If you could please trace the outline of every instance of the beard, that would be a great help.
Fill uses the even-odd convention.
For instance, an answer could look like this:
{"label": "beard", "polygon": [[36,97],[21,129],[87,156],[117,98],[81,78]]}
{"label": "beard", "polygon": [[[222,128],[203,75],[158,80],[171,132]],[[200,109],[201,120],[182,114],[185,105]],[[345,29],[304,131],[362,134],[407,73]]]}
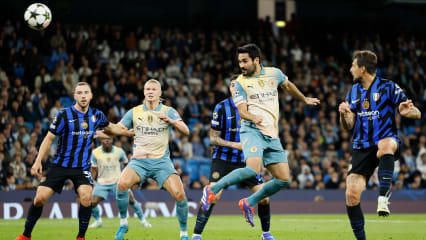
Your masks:
{"label": "beard", "polygon": [[357,83],[361,82],[362,78],[360,77],[354,77],[353,80],[356,84]]}
{"label": "beard", "polygon": [[245,76],[251,76],[255,73],[256,69],[256,67],[253,63],[253,65],[250,70],[250,68],[245,68],[240,70],[245,70],[246,72],[247,73],[242,73],[244,77]]}

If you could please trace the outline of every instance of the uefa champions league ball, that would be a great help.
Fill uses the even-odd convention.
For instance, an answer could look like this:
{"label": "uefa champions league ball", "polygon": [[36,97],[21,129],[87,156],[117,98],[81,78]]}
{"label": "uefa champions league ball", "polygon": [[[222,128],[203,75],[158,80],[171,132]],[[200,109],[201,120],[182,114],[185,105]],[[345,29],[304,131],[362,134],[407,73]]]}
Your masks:
{"label": "uefa champions league ball", "polygon": [[37,30],[41,30],[46,28],[50,23],[52,19],[52,15],[50,9],[45,5],[41,3],[34,3],[29,6],[26,10],[24,16],[25,21],[30,28]]}

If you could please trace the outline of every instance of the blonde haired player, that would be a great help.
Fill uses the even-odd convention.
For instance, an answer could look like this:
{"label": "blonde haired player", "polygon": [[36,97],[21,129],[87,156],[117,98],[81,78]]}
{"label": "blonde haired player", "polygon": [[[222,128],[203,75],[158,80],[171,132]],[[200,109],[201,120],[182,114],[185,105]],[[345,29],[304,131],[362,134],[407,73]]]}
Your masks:
{"label": "blonde haired player", "polygon": [[[117,183],[120,176],[122,166],[127,165],[128,161],[126,154],[122,148],[113,145],[113,139],[105,134],[104,136],[100,137],[101,146],[100,146],[93,150],[91,158],[92,166],[92,175],[94,180],[96,180],[96,184],[93,191],[92,200],[92,215],[95,220],[88,228],[93,228],[102,227],[103,223],[101,218],[98,204],[102,201],[107,199],[109,193],[112,192],[116,196]],[[141,204],[135,199],[130,189],[128,191],[130,205],[138,217],[143,227],[151,227],[151,224],[145,219],[141,208]]]}
{"label": "blonde haired player", "polygon": [[[117,202],[121,217],[125,216],[127,211],[128,203],[128,197],[127,190],[136,183],[141,183],[148,177],[152,178],[158,182],[160,188],[167,190],[176,201],[176,211],[180,227],[180,240],[189,240],[187,232],[187,222],[188,210],[187,201],[181,180],[173,166],[168,148],[168,141],[173,127],[183,135],[189,135],[189,130],[186,124],[182,120],[177,111],[173,108],[162,104],[160,97],[162,93],[161,89],[161,85],[159,81],[152,79],[146,82],[144,86],[144,93],[145,99],[142,104],[133,108],[125,114],[120,123],[127,128],[134,130],[134,140],[133,157],[122,173],[119,180],[117,190]],[[127,219],[122,218],[120,222],[120,226],[115,236],[115,240],[122,240],[128,229]]]}

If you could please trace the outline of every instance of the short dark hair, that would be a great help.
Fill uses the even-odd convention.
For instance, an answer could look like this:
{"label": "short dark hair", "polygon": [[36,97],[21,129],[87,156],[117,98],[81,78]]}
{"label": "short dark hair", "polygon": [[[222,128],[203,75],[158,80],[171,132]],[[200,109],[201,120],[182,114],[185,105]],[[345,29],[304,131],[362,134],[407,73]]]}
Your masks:
{"label": "short dark hair", "polygon": [[91,86],[86,82],[78,82],[74,88],[74,93],[76,89],[78,86],[88,86],[91,90]]}
{"label": "short dark hair", "polygon": [[249,43],[249,44],[244,45],[237,48],[237,54],[246,53],[248,53],[250,58],[254,59],[253,60],[257,57],[259,58],[259,63],[260,61],[261,53],[260,49],[257,45],[253,43]]}
{"label": "short dark hair", "polygon": [[359,67],[365,67],[367,72],[370,74],[374,74],[376,73],[377,63],[377,57],[375,53],[371,51],[367,50],[362,50],[358,51],[355,51],[353,56],[353,60],[356,59],[357,59],[357,63]]}

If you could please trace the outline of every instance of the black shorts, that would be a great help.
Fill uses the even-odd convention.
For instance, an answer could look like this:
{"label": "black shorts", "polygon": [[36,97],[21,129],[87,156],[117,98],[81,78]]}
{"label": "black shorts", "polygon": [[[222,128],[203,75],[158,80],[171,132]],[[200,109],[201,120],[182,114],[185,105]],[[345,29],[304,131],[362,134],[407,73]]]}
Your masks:
{"label": "black shorts", "polygon": [[[368,181],[371,176],[373,175],[376,168],[379,164],[379,160],[377,157],[378,148],[377,146],[373,146],[373,147],[362,149],[354,149],[353,151],[351,165],[349,169],[348,174],[355,173],[363,175],[366,177],[366,181]],[[398,146],[398,148],[394,155],[395,157],[395,161],[399,159],[400,155],[400,146]]]}
{"label": "black shorts", "polygon": [[[236,169],[245,167],[245,163],[234,163],[218,159],[213,159],[212,161],[209,181],[212,182],[216,182],[218,181],[224,176]],[[260,174],[255,177],[250,178],[238,184],[239,187],[251,187],[262,184],[264,182],[263,179]]]}
{"label": "black shorts", "polygon": [[51,188],[57,193],[61,193],[63,187],[66,180],[69,179],[71,180],[74,186],[75,192],[80,185],[88,185],[93,186],[93,182],[90,171],[85,171],[81,168],[69,168],[58,166],[50,166],[45,177],[44,175],[39,186],[43,186]]}

